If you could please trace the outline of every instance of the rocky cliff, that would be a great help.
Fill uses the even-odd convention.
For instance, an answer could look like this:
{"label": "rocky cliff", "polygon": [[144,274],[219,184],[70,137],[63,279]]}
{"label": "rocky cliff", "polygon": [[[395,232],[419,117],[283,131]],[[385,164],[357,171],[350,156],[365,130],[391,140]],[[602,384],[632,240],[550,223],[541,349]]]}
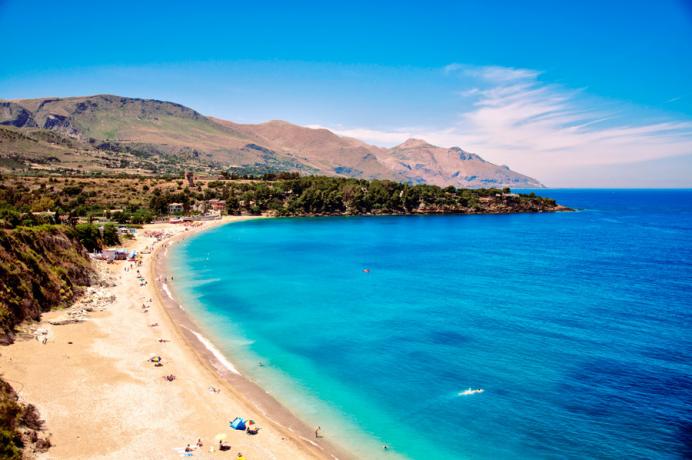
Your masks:
{"label": "rocky cliff", "polygon": [[13,230],[0,230],[0,342],[9,343],[13,340],[15,326],[26,319],[39,319],[41,313],[50,309],[69,306],[90,282],[93,273],[88,255],[72,229],[60,226],[40,226],[36,227],[19,227]]}
{"label": "rocky cliff", "polygon": [[23,403],[14,389],[0,377],[0,459],[7,460],[25,460],[36,457],[38,453],[45,452],[51,445],[50,440],[42,433],[44,421],[40,419],[39,413],[34,405]]}

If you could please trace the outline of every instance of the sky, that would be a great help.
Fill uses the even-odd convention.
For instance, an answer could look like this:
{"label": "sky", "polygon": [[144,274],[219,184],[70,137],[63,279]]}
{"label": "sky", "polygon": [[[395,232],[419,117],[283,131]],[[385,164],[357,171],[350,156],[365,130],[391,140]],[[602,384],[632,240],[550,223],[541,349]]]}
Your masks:
{"label": "sky", "polygon": [[163,1],[130,2],[28,1],[0,0],[0,30],[5,41],[0,68],[0,99],[105,94],[175,101],[205,114],[240,122],[259,122],[278,119],[313,127],[323,127],[382,146],[394,146],[413,136],[444,147],[457,146],[531,176],[552,187],[692,187],[692,0],[552,2],[546,1],[305,2]]}

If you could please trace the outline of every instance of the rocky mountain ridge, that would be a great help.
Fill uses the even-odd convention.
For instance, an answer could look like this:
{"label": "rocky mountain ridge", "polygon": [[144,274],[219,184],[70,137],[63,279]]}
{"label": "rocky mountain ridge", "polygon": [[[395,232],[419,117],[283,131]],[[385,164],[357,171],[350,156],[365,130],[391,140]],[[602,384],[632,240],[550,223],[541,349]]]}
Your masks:
{"label": "rocky mountain ridge", "polygon": [[[410,139],[392,148],[377,147],[353,138],[339,136],[329,130],[308,128],[277,120],[259,124],[242,124],[205,116],[190,108],[171,102],[106,95],[83,97],[30,99],[0,101],[0,166],[20,168],[38,162],[44,168],[88,169],[93,168],[116,168],[153,173],[177,169],[209,170],[232,169],[242,172],[294,171],[304,174],[317,174],[368,179],[389,179],[403,182],[462,187],[542,187],[537,180],[484,160],[480,156],[457,147],[446,148],[434,146],[421,139]],[[24,137],[22,145],[13,133],[19,131]],[[49,166],[45,166],[47,157],[53,159]]]}

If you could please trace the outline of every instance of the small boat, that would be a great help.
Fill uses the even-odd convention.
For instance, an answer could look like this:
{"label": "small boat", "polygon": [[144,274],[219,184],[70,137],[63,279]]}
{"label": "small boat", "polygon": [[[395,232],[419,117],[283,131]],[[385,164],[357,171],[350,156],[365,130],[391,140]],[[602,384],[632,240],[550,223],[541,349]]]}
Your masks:
{"label": "small boat", "polygon": [[473,389],[469,387],[469,388],[459,393],[460,396],[465,396],[483,393],[485,390],[481,388],[477,389]]}

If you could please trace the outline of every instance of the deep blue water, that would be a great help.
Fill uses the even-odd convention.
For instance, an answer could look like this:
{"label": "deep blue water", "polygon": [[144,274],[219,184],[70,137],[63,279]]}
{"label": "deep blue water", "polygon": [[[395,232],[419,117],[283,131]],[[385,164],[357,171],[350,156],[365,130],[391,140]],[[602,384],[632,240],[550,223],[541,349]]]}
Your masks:
{"label": "deep blue water", "polygon": [[[692,457],[692,191],[636,190],[548,190],[540,193],[581,211],[573,213],[527,215],[313,218],[258,220],[221,227],[182,243],[172,256],[178,293],[191,304],[195,317],[240,368],[332,438],[340,439],[362,458],[477,458],[593,458],[668,459]],[[484,393],[460,397],[459,392],[471,387],[485,389]],[[386,453],[380,448],[384,442],[392,448]]]}

